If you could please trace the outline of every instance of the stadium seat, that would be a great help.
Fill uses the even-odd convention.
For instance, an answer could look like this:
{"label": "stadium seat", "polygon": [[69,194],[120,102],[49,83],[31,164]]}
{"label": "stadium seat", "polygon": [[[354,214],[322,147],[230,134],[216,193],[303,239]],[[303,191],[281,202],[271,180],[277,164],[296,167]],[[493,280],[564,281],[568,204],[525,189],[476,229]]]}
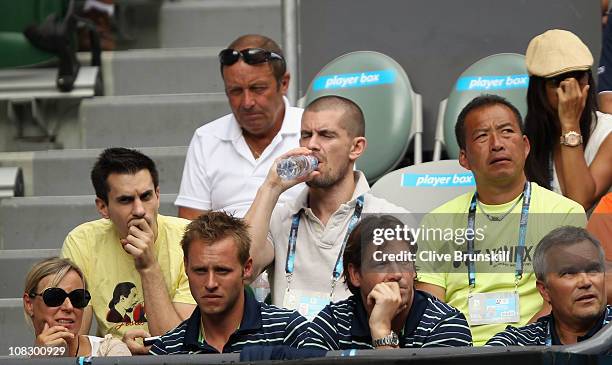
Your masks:
{"label": "stadium seat", "polygon": [[305,105],[321,96],[334,95],[345,97],[357,103],[363,110],[366,121],[366,136],[368,140],[368,147],[365,153],[358,161],[357,167],[365,173],[368,181],[373,182],[398,165],[407,151],[410,141],[414,136],[414,161],[419,164],[422,160],[421,153],[422,117],[421,96],[413,91],[410,81],[402,67],[394,60],[381,53],[369,51],[359,51],[343,55],[330,62],[317,74],[307,90],[304,100]]}
{"label": "stadium seat", "polygon": [[20,197],[24,196],[24,185],[22,169],[19,167],[0,167],[0,198]]}
{"label": "stadium seat", "polygon": [[443,160],[423,163],[406,167],[390,172],[378,180],[372,187],[371,192],[378,197],[383,198],[416,214],[427,213],[446,202],[464,193],[475,190],[475,181],[471,172],[460,166],[458,160]]}
{"label": "stadium seat", "polygon": [[39,24],[44,21],[47,16],[54,13],[63,14],[67,3],[65,0],[21,0],[17,1],[0,1],[0,68],[8,68],[32,65],[43,63],[53,59],[55,55],[38,49],[31,44],[22,33],[27,26],[34,24]]}
{"label": "stadium seat", "polygon": [[458,116],[461,111],[474,97],[484,94],[492,94],[499,95],[507,99],[518,108],[524,117],[526,110],[526,93],[529,80],[523,55],[512,53],[502,53],[489,56],[478,61],[470,66],[461,74],[450,93],[449,97],[440,103],[436,126],[433,161],[440,160],[443,146],[450,158],[459,158],[459,149],[454,136],[454,128]]}

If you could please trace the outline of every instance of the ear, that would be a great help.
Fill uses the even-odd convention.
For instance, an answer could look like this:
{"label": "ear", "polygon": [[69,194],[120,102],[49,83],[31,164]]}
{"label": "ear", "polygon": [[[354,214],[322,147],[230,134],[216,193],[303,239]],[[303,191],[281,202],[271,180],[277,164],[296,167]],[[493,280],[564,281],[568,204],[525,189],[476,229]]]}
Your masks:
{"label": "ear", "polygon": [[27,313],[29,317],[32,317],[34,312],[33,307],[32,299],[29,295],[28,293],[24,293],[22,299],[23,297],[23,303],[25,312]]}
{"label": "ear", "polygon": [[466,155],[465,149],[460,149],[459,156],[459,164],[463,167],[468,170],[471,170],[470,165],[468,159]]}
{"label": "ear", "polygon": [[541,295],[543,299],[546,303],[550,303],[550,296],[547,288],[545,283],[543,281],[539,280],[536,281],[536,286]]}
{"label": "ear", "polygon": [[352,161],[356,161],[365,151],[367,147],[367,141],[365,137],[357,137],[353,138],[352,143],[351,150],[349,154],[349,159]]}
{"label": "ear", "polygon": [[283,95],[286,95],[288,90],[290,78],[290,75],[287,71],[282,77],[280,81],[280,85],[279,86],[280,90]]}
{"label": "ear", "polygon": [[414,287],[414,282],[416,281],[416,277],[417,275],[415,267],[415,262],[411,263],[412,267],[409,273],[409,276],[412,282]]}
{"label": "ear", "polygon": [[252,277],[253,273],[253,260],[250,256],[247,261],[245,263],[243,270],[243,279],[250,278]]}
{"label": "ear", "polygon": [[530,142],[527,136],[525,135],[523,135],[523,139],[525,147],[525,157],[526,159],[530,152]]}
{"label": "ear", "polygon": [[347,269],[349,274],[349,278],[351,283],[354,287],[360,287],[361,278],[360,271],[357,269],[355,267],[352,263],[349,263]]}
{"label": "ear", "polygon": [[98,211],[100,215],[104,218],[109,219],[108,208],[108,204],[98,197],[96,197],[95,202],[97,211]]}
{"label": "ear", "polygon": [[159,213],[160,203],[161,205],[160,196],[160,190],[159,186],[155,189],[156,201],[156,210],[155,212],[156,214]]}

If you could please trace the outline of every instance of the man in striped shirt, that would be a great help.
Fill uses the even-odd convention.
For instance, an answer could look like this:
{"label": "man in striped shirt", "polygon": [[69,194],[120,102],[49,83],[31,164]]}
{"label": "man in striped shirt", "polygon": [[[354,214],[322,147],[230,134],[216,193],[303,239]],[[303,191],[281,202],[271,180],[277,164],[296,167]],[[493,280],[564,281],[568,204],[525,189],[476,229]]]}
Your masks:
{"label": "man in striped shirt", "polygon": [[373,349],[472,346],[471,333],[464,315],[456,309],[440,301],[431,295],[413,288],[415,276],[414,259],[417,249],[416,243],[411,239],[397,237],[383,242],[378,242],[380,231],[400,231],[404,224],[395,217],[389,215],[365,217],[355,228],[348,240],[343,256],[344,280],[353,295],[346,300],[329,304],[314,319],[309,327],[309,336],[299,347],[304,348],[335,350],[350,349]]}
{"label": "man in striped shirt", "polygon": [[242,220],[220,212],[211,212],[204,214],[189,224],[181,243],[184,253],[185,270],[188,276],[191,292],[198,305],[191,316],[177,327],[164,335],[152,345],[150,353],[156,355],[202,353],[217,353],[240,352],[244,347],[254,345],[275,345],[296,346],[305,336],[307,325],[306,319],[296,312],[258,302],[250,292],[244,290],[244,279],[250,275],[252,270],[252,260],[249,255],[250,241],[246,225]]}
{"label": "man in striped shirt", "polygon": [[490,346],[544,346],[573,344],[590,338],[612,319],[612,307],[606,305],[605,270],[604,254],[600,244],[583,228],[565,226],[553,230],[542,239],[535,250],[533,265],[537,280],[537,287],[543,298],[552,308],[551,314],[540,318],[537,322],[518,328],[510,326],[490,339],[485,345]]}

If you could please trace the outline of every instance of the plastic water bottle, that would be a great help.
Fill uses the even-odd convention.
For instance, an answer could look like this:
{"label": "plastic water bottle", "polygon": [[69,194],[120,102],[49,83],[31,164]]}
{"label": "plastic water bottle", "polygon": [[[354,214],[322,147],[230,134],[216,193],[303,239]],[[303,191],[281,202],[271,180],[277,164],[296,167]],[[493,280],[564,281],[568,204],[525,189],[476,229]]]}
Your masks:
{"label": "plastic water bottle", "polygon": [[253,289],[255,297],[258,301],[263,302],[266,298],[270,291],[270,285],[268,280],[268,276],[266,271],[264,271],[252,282],[251,287]]}
{"label": "plastic water bottle", "polygon": [[301,177],[307,175],[318,167],[318,162],[317,158],[312,155],[298,155],[296,156],[292,156],[286,159],[281,160],[277,165],[277,172],[281,179],[285,180],[289,180]]}

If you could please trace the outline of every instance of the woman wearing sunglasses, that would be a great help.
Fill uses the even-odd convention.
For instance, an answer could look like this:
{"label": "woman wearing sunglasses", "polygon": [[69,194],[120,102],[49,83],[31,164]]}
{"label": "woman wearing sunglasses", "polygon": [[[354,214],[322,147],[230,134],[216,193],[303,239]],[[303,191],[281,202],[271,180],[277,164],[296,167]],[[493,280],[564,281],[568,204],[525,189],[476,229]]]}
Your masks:
{"label": "woman wearing sunglasses", "polygon": [[599,198],[607,192],[612,184],[612,115],[598,112],[595,91],[595,86],[591,70],[593,58],[587,46],[573,33],[563,30],[554,29],[546,32],[532,39],[526,51],[526,64],[530,77],[527,98],[528,109],[525,119],[525,132],[531,144],[531,149],[526,162],[525,171],[529,180],[565,196],[581,204],[587,210],[596,203]]}
{"label": "woman wearing sunglasses", "polygon": [[37,263],[27,274],[23,299],[25,312],[27,321],[33,326],[36,338],[33,354],[45,356],[130,356],[131,354],[125,344],[109,335],[103,338],[78,334],[81,324],[84,309],[91,298],[84,281],[82,271],[68,259],[53,257]]}

